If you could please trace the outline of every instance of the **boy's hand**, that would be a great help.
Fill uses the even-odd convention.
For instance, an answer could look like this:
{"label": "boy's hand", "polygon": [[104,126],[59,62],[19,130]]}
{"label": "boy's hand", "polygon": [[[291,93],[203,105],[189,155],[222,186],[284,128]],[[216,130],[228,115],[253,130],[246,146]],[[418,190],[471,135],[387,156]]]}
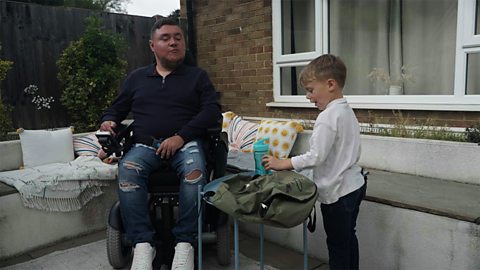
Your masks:
{"label": "boy's hand", "polygon": [[262,162],[266,170],[271,170],[269,169],[278,170],[289,170],[293,169],[293,166],[290,159],[280,160],[274,157],[269,155],[265,155],[262,159]]}

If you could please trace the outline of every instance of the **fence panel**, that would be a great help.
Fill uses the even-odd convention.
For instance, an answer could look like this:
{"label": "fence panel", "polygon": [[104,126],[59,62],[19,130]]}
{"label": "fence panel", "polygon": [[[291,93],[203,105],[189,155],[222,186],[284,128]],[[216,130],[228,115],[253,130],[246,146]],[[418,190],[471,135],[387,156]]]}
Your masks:
{"label": "fence panel", "polygon": [[[84,21],[88,16],[97,13],[104,21],[106,28],[114,32],[122,34],[127,42],[127,49],[125,57],[128,63],[127,73],[134,69],[152,62],[153,57],[148,44],[150,29],[155,19],[146,17],[109,13],[100,13],[84,9],[63,7],[55,7],[4,1],[0,0],[0,40],[2,47],[0,58],[13,61],[13,66],[1,86],[1,97],[14,108],[12,117],[15,128],[22,127],[28,129],[33,129],[68,126],[69,120],[66,111],[60,104],[61,88],[60,83],[57,78],[58,69],[56,63],[61,53],[71,42],[80,39],[85,27]],[[51,109],[37,110],[31,100],[31,96],[25,94],[23,90],[31,84],[38,85],[38,94],[45,97],[52,96],[55,100]]]}

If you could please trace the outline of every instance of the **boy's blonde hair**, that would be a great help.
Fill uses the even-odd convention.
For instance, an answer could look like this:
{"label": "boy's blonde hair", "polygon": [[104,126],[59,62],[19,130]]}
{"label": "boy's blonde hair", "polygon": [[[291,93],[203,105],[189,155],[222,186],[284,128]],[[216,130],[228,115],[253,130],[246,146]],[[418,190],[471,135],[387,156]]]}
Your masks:
{"label": "boy's blonde hair", "polygon": [[325,80],[330,78],[334,79],[341,88],[343,88],[345,84],[346,76],[347,71],[344,62],[338,57],[334,55],[328,54],[324,54],[311,61],[300,73],[300,83],[303,87],[308,83],[315,80]]}

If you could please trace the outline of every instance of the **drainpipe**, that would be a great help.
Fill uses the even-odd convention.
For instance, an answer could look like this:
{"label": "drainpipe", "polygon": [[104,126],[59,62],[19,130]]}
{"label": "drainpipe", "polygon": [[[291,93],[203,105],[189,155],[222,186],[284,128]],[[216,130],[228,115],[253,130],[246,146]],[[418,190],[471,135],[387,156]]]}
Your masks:
{"label": "drainpipe", "polygon": [[194,27],[194,14],[195,16],[193,9],[193,0],[186,0],[187,17],[188,45],[188,52],[189,50],[192,65],[196,66],[197,62],[197,54],[196,39]]}

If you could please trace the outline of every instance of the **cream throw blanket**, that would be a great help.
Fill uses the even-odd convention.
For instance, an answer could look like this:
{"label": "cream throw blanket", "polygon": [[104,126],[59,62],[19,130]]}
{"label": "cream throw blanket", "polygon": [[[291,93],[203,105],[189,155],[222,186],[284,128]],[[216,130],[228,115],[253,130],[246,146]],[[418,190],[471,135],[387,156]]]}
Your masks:
{"label": "cream throw blanket", "polygon": [[117,165],[111,165],[103,163],[99,158],[92,156],[81,156],[73,161],[66,163],[55,163],[17,170],[11,171],[0,172],[0,181],[15,187],[20,193],[24,206],[47,211],[55,211],[66,212],[79,210],[83,206],[92,199],[102,194],[101,186],[109,186],[111,180],[115,180],[117,173]]}

